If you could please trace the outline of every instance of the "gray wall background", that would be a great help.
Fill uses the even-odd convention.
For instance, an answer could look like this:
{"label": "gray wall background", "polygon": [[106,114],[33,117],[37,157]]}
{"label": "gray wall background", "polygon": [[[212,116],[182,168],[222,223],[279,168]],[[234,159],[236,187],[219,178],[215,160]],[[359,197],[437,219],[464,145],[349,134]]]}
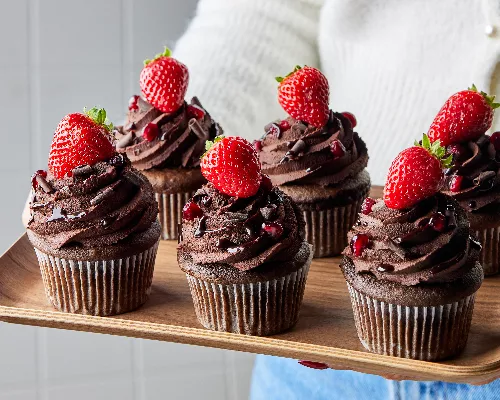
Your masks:
{"label": "gray wall background", "polygon": [[[0,0],[0,113],[2,146],[0,156],[0,174],[3,184],[0,190],[0,252],[4,251],[23,232],[20,216],[29,187],[30,175],[37,169],[45,169],[52,135],[60,119],[67,113],[81,110],[85,106],[101,105],[106,108],[112,121],[123,120],[129,96],[139,92],[138,79],[143,60],[159,52],[165,44],[171,47],[187,26],[195,10],[197,0]],[[93,399],[218,399],[247,399],[249,382],[254,355],[159,342],[20,326],[0,323],[0,400]]]}

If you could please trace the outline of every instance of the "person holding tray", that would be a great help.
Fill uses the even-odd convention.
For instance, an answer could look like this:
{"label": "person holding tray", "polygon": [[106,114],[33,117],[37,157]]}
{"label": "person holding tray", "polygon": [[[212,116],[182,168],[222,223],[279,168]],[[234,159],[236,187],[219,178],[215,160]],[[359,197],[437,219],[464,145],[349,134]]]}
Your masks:
{"label": "person holding tray", "polygon": [[[370,151],[368,169],[373,185],[383,185],[391,162],[400,151],[412,143],[415,135],[430,125],[444,98],[473,82],[493,94],[498,91],[497,62],[500,36],[494,23],[500,23],[500,13],[496,2],[485,0],[473,3],[447,0],[436,3],[402,1],[389,3],[381,1],[293,0],[201,0],[195,17],[184,36],[178,42],[174,54],[189,66],[192,76],[189,90],[201,97],[225,130],[252,140],[259,138],[263,124],[283,115],[276,98],[274,78],[297,64],[319,67],[329,81],[331,90],[330,100],[334,107],[352,111],[357,117],[357,127]],[[318,363],[302,362],[306,366],[325,370],[306,368],[294,360],[258,355],[254,371],[251,394],[251,400],[272,399],[428,399],[433,398],[462,399],[468,398],[494,399],[500,397],[500,380],[480,386],[439,382],[412,382],[398,376],[379,377],[350,371],[336,371]],[[493,129],[499,122],[493,120]]]}

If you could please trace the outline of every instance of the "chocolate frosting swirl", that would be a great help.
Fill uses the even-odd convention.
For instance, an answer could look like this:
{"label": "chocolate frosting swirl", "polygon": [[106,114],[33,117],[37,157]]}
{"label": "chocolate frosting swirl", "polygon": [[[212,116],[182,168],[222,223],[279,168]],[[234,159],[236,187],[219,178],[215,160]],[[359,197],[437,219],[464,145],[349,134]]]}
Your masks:
{"label": "chocolate frosting swirl", "polygon": [[143,175],[131,167],[129,162],[124,155],[116,155],[107,162],[100,162],[92,166],[83,166],[74,169],[71,177],[56,179],[49,174],[46,179],[39,179],[40,183],[33,188],[30,206],[31,218],[27,229],[33,233],[49,247],[56,250],[69,246],[78,246],[85,249],[112,245],[124,241],[136,234],[148,230],[157,218],[158,208],[151,185]]}
{"label": "chocolate frosting swirl", "polygon": [[496,151],[488,135],[482,135],[477,140],[458,145],[461,149],[461,154],[455,156],[455,165],[451,169],[447,171],[447,181],[450,182],[455,176],[459,176],[463,177],[460,191],[456,192],[448,191],[443,191],[448,195],[454,197],[466,211],[473,212],[486,208],[487,206],[497,204],[500,200],[500,180],[499,163],[496,158]]}
{"label": "chocolate frosting swirl", "polygon": [[[229,265],[241,271],[247,271],[270,261],[288,261],[295,256],[304,242],[304,221],[301,213],[291,199],[277,188],[267,190],[261,186],[257,194],[249,198],[235,198],[219,192],[210,182],[196,192],[192,200],[202,209],[203,217],[192,220],[183,219],[178,249],[178,258],[183,260],[187,259],[196,264]],[[263,228],[264,224],[273,227],[282,228],[282,233],[275,236],[265,232]]]}
{"label": "chocolate frosting swirl", "polygon": [[[368,158],[366,146],[357,133],[353,132],[350,122],[340,113],[335,113],[331,111],[329,120],[323,128],[308,126],[303,122],[290,117],[286,119],[291,127],[281,133],[276,124],[268,124],[265,128],[267,133],[261,140],[261,150],[259,155],[262,165],[263,173],[268,174],[274,185],[295,184],[316,184],[324,186],[332,186],[357,175],[367,166]],[[336,140],[340,141],[346,153],[341,157],[334,157],[329,146]]]}
{"label": "chocolate frosting swirl", "polygon": [[[154,168],[194,168],[199,166],[200,158],[205,151],[205,142],[223,133],[221,128],[211,117],[195,96],[191,101],[190,106],[194,106],[204,114],[201,118],[192,116],[189,111],[187,102],[174,114],[162,113],[140,97],[137,100],[137,109],[128,111],[126,125],[117,127],[115,131],[116,143],[116,148],[119,153],[125,153],[131,161],[133,166],[140,170],[148,170]],[[149,122],[155,123],[159,129],[159,136],[151,142],[144,139],[141,132]]]}
{"label": "chocolate frosting swirl", "polygon": [[[469,223],[465,211],[450,197],[440,193],[419,203],[415,207],[405,210],[388,209],[382,199],[378,200],[368,215],[361,213],[359,221],[348,234],[350,244],[355,235],[368,235],[369,243],[360,256],[355,256],[350,246],[342,253],[352,260],[357,273],[372,273],[377,279],[395,282],[409,286],[416,285],[422,282],[432,283],[453,281],[467,272],[474,263],[466,262],[473,251],[476,260],[481,245],[470,236]],[[440,216],[444,217],[441,226],[430,219],[438,220]]]}

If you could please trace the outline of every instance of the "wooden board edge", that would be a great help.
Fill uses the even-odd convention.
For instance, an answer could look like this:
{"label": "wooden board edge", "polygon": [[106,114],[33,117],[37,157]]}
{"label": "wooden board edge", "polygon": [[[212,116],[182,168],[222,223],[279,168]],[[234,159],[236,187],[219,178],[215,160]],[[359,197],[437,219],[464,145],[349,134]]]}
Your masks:
{"label": "wooden board edge", "polygon": [[104,318],[57,312],[41,311],[0,306],[0,320],[9,323],[89,332],[180,343],[240,351],[244,348],[246,352],[323,362],[338,369],[349,369],[372,374],[396,374],[419,380],[441,380],[450,382],[480,384],[500,377],[500,360],[485,365],[469,366],[459,366],[442,363],[434,363],[383,356],[371,353],[274,339],[225,333],[207,330],[203,328],[191,328],[153,323],[124,320],[117,318]]}

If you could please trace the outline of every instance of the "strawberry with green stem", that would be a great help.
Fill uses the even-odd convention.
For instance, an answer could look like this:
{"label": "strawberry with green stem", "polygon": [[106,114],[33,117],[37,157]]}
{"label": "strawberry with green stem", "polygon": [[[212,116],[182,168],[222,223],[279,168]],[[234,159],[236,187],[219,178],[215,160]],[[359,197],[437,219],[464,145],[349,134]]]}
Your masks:
{"label": "strawberry with green stem", "polygon": [[404,209],[409,208],[421,201],[436,194],[440,190],[444,176],[443,169],[451,166],[452,160],[452,156],[446,154],[445,148],[441,146],[439,140],[433,143],[429,140],[428,136],[424,135],[421,144],[416,141],[415,146],[404,150],[395,158],[390,167],[384,189],[383,198],[387,207],[395,209]]}
{"label": "strawberry with green stem", "polygon": [[499,107],[500,103],[494,103],[495,96],[490,96],[482,91],[478,91],[475,85],[468,89],[457,93],[449,98],[442,107],[433,121],[428,132],[429,139],[433,143],[439,140],[442,146],[447,146],[451,144],[470,141],[474,140],[485,133],[491,126],[495,109]]}
{"label": "strawberry with green stem", "polygon": [[294,70],[284,77],[278,77],[275,79],[279,82],[278,91],[278,100],[283,109],[291,116],[298,120],[304,121],[318,128],[322,127],[327,123],[329,116],[329,85],[327,79],[318,69],[307,66],[304,67],[296,66]]}
{"label": "strawberry with green stem", "polygon": [[49,171],[55,178],[62,179],[75,168],[82,165],[92,165],[100,161],[109,160],[114,154],[114,148],[111,141],[111,132],[113,125],[107,120],[106,111],[102,108],[95,107],[89,110],[84,109],[84,114],[80,113],[74,113],[66,116],[61,120],[56,129],[53,139],[49,156],[48,167]]}
{"label": "strawberry with green stem", "polygon": [[240,137],[231,137],[217,136],[214,141],[207,141],[206,146],[207,151],[202,157],[200,166],[203,176],[215,186],[220,191],[230,196],[242,198],[250,197],[256,194],[262,182],[261,166],[256,152],[251,143]]}
{"label": "strawberry with green stem", "polygon": [[140,86],[146,100],[156,108],[165,113],[175,113],[184,103],[184,99],[187,89],[189,81],[189,73],[187,68],[184,64],[172,57],[169,49],[166,46],[164,52],[159,54],[152,60],[145,60],[143,69],[140,75]]}

